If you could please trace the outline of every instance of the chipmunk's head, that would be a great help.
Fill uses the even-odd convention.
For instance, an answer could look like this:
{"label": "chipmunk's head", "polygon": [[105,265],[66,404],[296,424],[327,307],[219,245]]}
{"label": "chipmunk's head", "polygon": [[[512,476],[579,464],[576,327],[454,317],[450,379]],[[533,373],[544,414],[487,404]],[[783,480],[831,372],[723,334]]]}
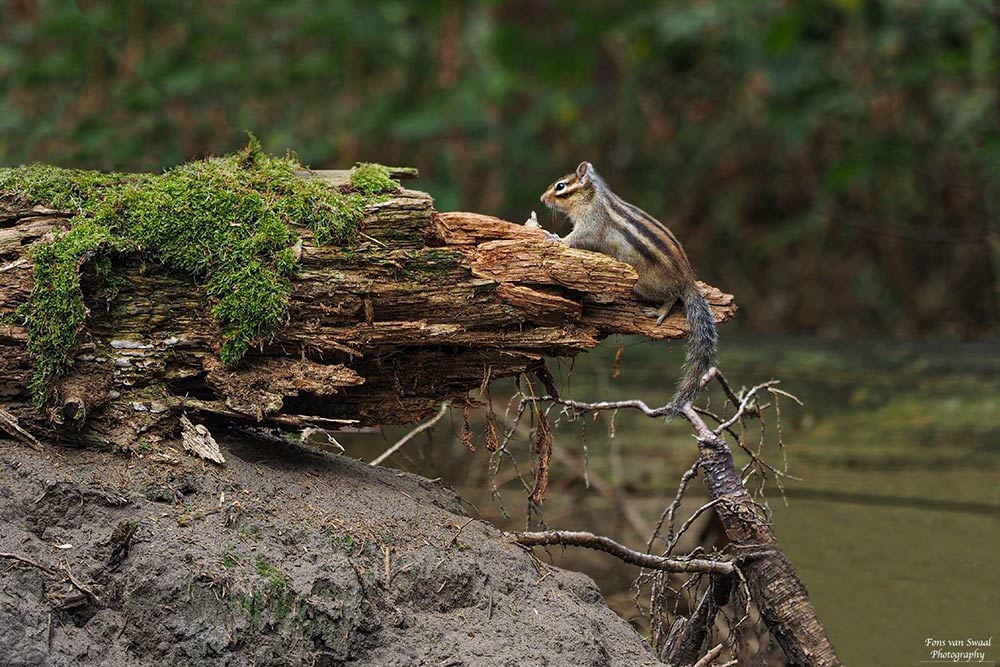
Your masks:
{"label": "chipmunk's head", "polygon": [[601,181],[594,168],[589,162],[581,162],[575,172],[561,178],[552,184],[541,196],[541,202],[553,210],[566,214],[572,219],[586,207],[590,206],[594,199]]}

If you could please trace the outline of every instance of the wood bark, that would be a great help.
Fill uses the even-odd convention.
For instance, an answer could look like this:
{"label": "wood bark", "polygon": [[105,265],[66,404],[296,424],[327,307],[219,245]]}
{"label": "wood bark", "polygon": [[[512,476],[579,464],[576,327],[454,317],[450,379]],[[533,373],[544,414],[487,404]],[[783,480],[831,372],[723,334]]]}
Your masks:
{"label": "wood bark", "polygon": [[[639,334],[658,339],[683,338],[688,331],[683,313],[679,308],[658,328],[630,293],[637,276],[632,268],[609,257],[548,242],[540,231],[475,213],[437,213],[429,194],[403,189],[386,201],[367,207],[357,242],[349,247],[315,245],[309,231],[302,228],[302,253],[285,323],[235,368],[222,365],[217,358],[221,335],[201,286],[195,281],[133,256],[118,262],[116,270],[125,285],[110,302],[98,287],[91,266],[82,266],[84,292],[89,313],[70,372],[57,382],[53,403],[43,415],[29,406],[32,362],[27,350],[27,331],[12,314],[29,296],[32,283],[32,247],[70,224],[71,213],[38,207],[26,208],[0,202],[0,405],[21,427],[40,436],[129,447],[137,442],[178,437],[180,415],[281,428],[362,426],[389,423],[410,423],[432,415],[443,400],[464,401],[468,392],[489,381],[535,369],[546,356],[574,356],[614,333]],[[735,313],[733,297],[706,285],[700,285],[721,324]],[[304,173],[339,188],[350,179],[347,170]]]}
{"label": "wood bark", "polygon": [[784,651],[790,667],[838,667],[842,665],[795,569],[782,550],[767,518],[748,491],[735,467],[731,451],[723,437],[713,433],[689,403],[684,413],[698,431],[699,463],[709,496],[715,502],[714,509],[722,523],[739,567],[746,580],[751,599],[757,607],[767,627]]}

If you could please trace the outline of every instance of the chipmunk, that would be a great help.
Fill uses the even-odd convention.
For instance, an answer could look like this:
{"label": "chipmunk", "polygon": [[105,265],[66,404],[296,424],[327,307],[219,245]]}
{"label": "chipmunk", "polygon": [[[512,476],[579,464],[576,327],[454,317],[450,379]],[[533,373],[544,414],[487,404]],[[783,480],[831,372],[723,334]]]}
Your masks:
{"label": "chipmunk", "polygon": [[649,309],[646,314],[657,318],[656,325],[660,325],[678,299],[683,301],[690,330],[684,375],[679,384],[671,404],[676,410],[693,398],[699,387],[700,379],[715,363],[717,334],[713,313],[696,285],[693,270],[683,248],[668,228],[646,212],[624,201],[614,193],[589,162],[582,162],[575,171],[552,184],[540,198],[550,208],[566,215],[572,223],[573,229],[564,239],[547,232],[550,238],[561,241],[571,247],[603,253],[633,266],[640,276],[632,291],[643,301],[662,305],[657,309]]}

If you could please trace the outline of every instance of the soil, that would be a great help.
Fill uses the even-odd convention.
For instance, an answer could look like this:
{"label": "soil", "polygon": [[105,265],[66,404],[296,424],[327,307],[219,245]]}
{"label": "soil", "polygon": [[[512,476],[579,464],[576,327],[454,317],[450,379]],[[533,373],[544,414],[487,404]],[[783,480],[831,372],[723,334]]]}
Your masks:
{"label": "soil", "polygon": [[469,667],[659,665],[643,639],[608,607],[590,577],[546,565],[510,541],[492,525],[468,517],[460,499],[442,483],[335,455],[279,443],[233,436],[218,438],[227,462],[221,467],[169,450],[137,456],[47,446],[43,453],[0,439],[0,663],[5,666],[320,665]]}

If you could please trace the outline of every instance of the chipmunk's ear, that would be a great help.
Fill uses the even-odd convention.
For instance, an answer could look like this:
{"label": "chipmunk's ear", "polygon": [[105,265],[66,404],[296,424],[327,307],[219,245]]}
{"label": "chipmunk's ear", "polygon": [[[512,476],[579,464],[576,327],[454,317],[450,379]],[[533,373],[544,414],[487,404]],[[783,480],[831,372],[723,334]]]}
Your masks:
{"label": "chipmunk's ear", "polygon": [[590,176],[594,170],[592,164],[586,161],[580,163],[577,168],[576,173],[579,182],[584,183],[588,182],[590,180]]}

